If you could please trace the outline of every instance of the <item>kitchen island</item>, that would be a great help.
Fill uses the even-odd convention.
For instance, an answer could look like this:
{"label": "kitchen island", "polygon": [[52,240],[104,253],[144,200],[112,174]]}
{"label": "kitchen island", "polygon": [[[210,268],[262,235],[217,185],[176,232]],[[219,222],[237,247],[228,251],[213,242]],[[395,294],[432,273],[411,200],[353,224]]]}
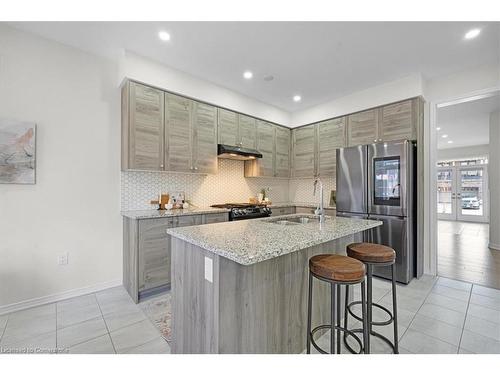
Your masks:
{"label": "kitchen island", "polygon": [[[355,219],[339,217],[329,217],[321,225],[313,215],[295,215],[222,223],[170,229],[172,254],[172,341],[171,348],[173,353],[299,353],[305,350],[308,267],[308,258],[321,253],[345,254],[346,245],[359,239],[362,232],[381,225],[380,221]],[[329,322],[329,289],[325,283],[316,282],[314,286],[315,304],[313,311],[313,325]],[[308,217],[308,223],[301,223],[299,217]]]}

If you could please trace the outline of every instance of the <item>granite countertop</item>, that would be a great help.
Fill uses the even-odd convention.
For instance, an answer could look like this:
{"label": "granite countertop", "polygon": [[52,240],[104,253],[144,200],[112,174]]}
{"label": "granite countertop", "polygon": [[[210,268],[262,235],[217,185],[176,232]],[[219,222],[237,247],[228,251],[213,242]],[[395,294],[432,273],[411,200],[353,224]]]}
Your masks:
{"label": "granite countertop", "polygon": [[133,219],[139,219],[158,218],[178,216],[194,215],[203,214],[220,213],[229,212],[229,209],[214,208],[208,207],[204,208],[192,207],[188,209],[157,210],[153,209],[149,210],[140,210],[122,211],[120,215]]}
{"label": "granite countertop", "polygon": [[[280,225],[269,221],[276,221],[276,217],[237,221],[168,229],[168,234],[243,265],[250,265],[343,237],[382,225],[382,221],[357,219],[341,217],[327,217],[326,221],[321,227],[317,219],[306,224]],[[293,214],[278,217],[280,219],[308,216],[314,219],[314,215]]]}
{"label": "granite countertop", "polygon": [[[292,202],[288,203],[274,203],[268,206],[272,209],[274,206],[274,208],[293,207],[298,207],[317,208],[319,204],[311,203],[295,203]],[[336,207],[334,206],[324,206],[324,209],[336,209]]]}

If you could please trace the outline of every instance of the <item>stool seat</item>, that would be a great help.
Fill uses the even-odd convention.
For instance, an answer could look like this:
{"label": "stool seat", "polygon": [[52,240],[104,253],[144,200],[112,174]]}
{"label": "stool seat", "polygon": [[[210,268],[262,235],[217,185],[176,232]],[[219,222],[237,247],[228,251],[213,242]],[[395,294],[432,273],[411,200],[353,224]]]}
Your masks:
{"label": "stool seat", "polygon": [[385,263],[394,262],[396,255],[394,249],[384,245],[369,243],[353,243],[348,245],[346,251],[348,256],[363,262],[376,263]]}
{"label": "stool seat", "polygon": [[362,280],[366,273],[364,264],[358,260],[346,256],[334,254],[322,254],[311,257],[309,261],[309,268],[311,273],[326,279],[334,281],[349,282],[356,282]]}

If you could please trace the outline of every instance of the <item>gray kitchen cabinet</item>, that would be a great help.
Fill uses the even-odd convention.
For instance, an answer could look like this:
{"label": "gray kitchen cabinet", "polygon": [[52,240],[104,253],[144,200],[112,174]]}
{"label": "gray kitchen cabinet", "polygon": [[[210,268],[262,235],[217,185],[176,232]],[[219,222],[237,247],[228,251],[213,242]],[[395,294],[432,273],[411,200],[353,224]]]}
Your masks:
{"label": "gray kitchen cabinet", "polygon": [[194,172],[215,174],[218,168],[217,151],[217,111],[216,107],[206,104],[198,102],[193,102],[192,113],[192,160],[191,167]]}
{"label": "gray kitchen cabinet", "polygon": [[256,120],[256,130],[257,136],[256,149],[262,154],[262,158],[257,159],[245,162],[245,177],[274,177],[275,138],[275,127],[273,124],[260,120]]}
{"label": "gray kitchen cabinet", "polygon": [[274,177],[282,177],[286,178],[290,177],[290,129],[282,128],[284,127],[275,126],[275,164]]}
{"label": "gray kitchen cabinet", "polygon": [[138,258],[139,262],[138,269],[138,280],[139,284],[138,289],[139,293],[146,290],[169,284],[171,272],[170,266],[171,256],[171,252],[169,236],[167,235],[166,230],[174,226],[172,218],[161,218],[157,219],[150,219],[140,220],[138,228]]}
{"label": "gray kitchen cabinet", "polygon": [[165,170],[181,172],[192,172],[192,151],[193,153],[192,142],[191,119],[192,109],[191,100],[177,95],[167,93],[165,96],[165,127],[166,151],[165,156],[166,162],[166,166]]}
{"label": "gray kitchen cabinet", "polygon": [[239,114],[238,117],[238,145],[244,148],[256,149],[256,120],[253,118],[245,115]]}
{"label": "gray kitchen cabinet", "polygon": [[228,221],[229,215],[227,212],[225,213],[203,214],[202,218],[202,223],[205,224],[224,222]]}
{"label": "gray kitchen cabinet", "polygon": [[144,296],[169,287],[171,280],[171,245],[170,236],[165,232],[170,228],[205,224],[219,222],[228,221],[228,213],[199,214],[156,218],[135,219],[123,217],[123,283],[125,288],[136,303]]}
{"label": "gray kitchen cabinet", "polygon": [[379,108],[369,110],[356,113],[348,116],[348,146],[354,146],[375,143],[379,138],[379,133],[378,129],[379,125]]}
{"label": "gray kitchen cabinet", "polygon": [[164,161],[164,95],[163,91],[133,82],[127,82],[122,88],[122,170],[162,170]]}
{"label": "gray kitchen cabinet", "polygon": [[392,141],[406,139],[413,140],[417,138],[416,128],[417,129],[419,106],[419,98],[416,98],[384,106],[380,108],[379,141]]}
{"label": "gray kitchen cabinet", "polygon": [[310,178],[316,176],[316,153],[317,147],[316,142],[317,138],[316,133],[316,125],[309,125],[298,128],[292,130],[292,171],[291,176],[295,178]]}
{"label": "gray kitchen cabinet", "polygon": [[218,107],[218,143],[222,144],[235,146],[239,143],[238,132],[238,117],[237,113],[224,109]]}
{"label": "gray kitchen cabinet", "polygon": [[346,146],[345,125],[345,117],[344,117],[334,119],[321,122],[317,124],[318,130],[318,144],[317,167],[317,175],[323,177],[328,176],[332,177],[336,176],[336,150]]}
{"label": "gray kitchen cabinet", "polygon": [[287,207],[272,207],[271,210],[271,216],[278,216],[292,214],[296,213],[295,207],[293,206],[289,206]]}

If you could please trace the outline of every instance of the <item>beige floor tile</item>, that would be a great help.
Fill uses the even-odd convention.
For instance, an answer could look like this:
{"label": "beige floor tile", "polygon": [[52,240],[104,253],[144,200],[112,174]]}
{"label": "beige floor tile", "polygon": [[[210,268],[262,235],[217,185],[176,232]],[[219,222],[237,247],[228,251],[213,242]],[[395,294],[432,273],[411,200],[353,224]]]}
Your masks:
{"label": "beige floor tile", "polygon": [[476,353],[487,354],[500,354],[500,341],[495,340],[490,338],[471,331],[465,329],[463,332],[460,348]]}
{"label": "beige floor tile", "polygon": [[107,330],[104,321],[102,317],[98,317],[90,320],[57,330],[57,343],[59,348],[68,348],[106,334]]}
{"label": "beige floor tile", "polygon": [[137,323],[131,325],[110,333],[115,349],[119,353],[123,353],[136,347],[142,345],[159,337],[160,335],[156,328],[147,320]]}
{"label": "beige floor tile", "polygon": [[170,347],[166,341],[162,338],[157,338],[144,344],[131,349],[125,352],[124,354],[170,354]]}
{"label": "beige floor tile", "polygon": [[109,334],[104,335],[96,338],[82,343],[69,348],[68,353],[71,354],[116,354],[112,344]]}
{"label": "beige floor tile", "polygon": [[411,329],[411,328],[406,331],[400,343],[400,347],[409,351],[416,354],[456,354],[458,351],[458,347],[455,346],[448,343],[414,330]]}
{"label": "beige floor tile", "polygon": [[457,327],[429,317],[417,313],[409,328],[410,329],[427,335],[448,343],[454,346],[459,346],[462,331],[462,327]]}

